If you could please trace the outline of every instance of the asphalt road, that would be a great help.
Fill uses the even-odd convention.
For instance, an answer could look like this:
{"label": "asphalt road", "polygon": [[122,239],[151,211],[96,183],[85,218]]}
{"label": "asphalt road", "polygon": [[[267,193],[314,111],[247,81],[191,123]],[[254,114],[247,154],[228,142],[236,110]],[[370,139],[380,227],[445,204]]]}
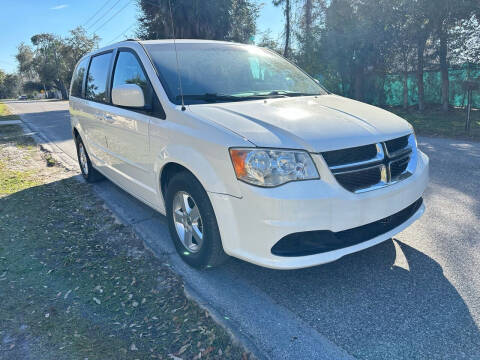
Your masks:
{"label": "asphalt road", "polygon": [[[169,253],[172,265],[185,279],[187,291],[208,308],[255,352],[262,357],[275,359],[292,358],[425,359],[480,359],[480,143],[436,138],[419,138],[419,146],[431,158],[431,181],[425,195],[426,211],[422,218],[394,239],[326,265],[296,271],[278,271],[266,269],[233,259],[223,267],[204,272],[197,272],[184,265],[173,252],[164,218],[107,181],[95,185],[96,191],[123,221],[130,223],[155,253]],[[27,123],[69,156],[75,158],[68,117],[68,102],[22,102],[7,103]]]}

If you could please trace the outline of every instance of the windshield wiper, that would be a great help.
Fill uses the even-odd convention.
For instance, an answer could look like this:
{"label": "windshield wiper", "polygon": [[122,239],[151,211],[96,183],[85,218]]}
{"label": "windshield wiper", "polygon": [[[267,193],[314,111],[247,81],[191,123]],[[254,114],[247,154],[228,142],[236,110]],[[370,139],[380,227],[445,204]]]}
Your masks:
{"label": "windshield wiper", "polygon": [[275,91],[271,91],[265,94],[262,94],[267,96],[272,95],[291,96],[313,96],[322,95],[318,93],[313,93],[297,92],[285,90],[273,90]]}
{"label": "windshield wiper", "polygon": [[[208,102],[231,101],[236,101],[255,100],[267,98],[271,97],[277,94],[262,95],[264,94],[257,94],[245,96],[228,95],[224,94],[208,93],[203,94],[187,94],[183,95],[183,98],[189,100],[195,100]],[[181,94],[175,97],[177,100],[181,99]]]}
{"label": "windshield wiper", "polygon": [[[233,95],[212,93],[196,94],[187,94],[183,95],[184,100],[188,100],[210,102],[223,102],[243,101],[265,99],[282,97],[297,96],[314,96],[322,94],[317,94],[297,92],[281,90],[274,90],[274,91],[254,93],[251,95]],[[177,95],[176,97],[177,101],[181,99],[181,95]]]}

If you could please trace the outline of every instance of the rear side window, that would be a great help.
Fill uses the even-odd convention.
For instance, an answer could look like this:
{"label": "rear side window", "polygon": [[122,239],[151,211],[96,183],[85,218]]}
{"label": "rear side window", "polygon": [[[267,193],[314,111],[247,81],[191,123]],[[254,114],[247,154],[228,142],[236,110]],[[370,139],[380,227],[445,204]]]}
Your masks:
{"label": "rear side window", "polygon": [[85,58],[80,62],[79,63],[76,68],[72,77],[71,92],[70,96],[78,97],[82,97],[82,89],[84,76],[86,72],[89,58]]}
{"label": "rear side window", "polygon": [[148,79],[135,55],[129,51],[120,51],[118,56],[113,77],[113,87],[125,84],[135,84],[141,87],[144,94],[146,108],[152,108],[152,101],[153,89]]}
{"label": "rear side window", "polygon": [[109,72],[110,63],[112,55],[111,52],[92,57],[90,65],[88,72],[86,88],[86,98],[90,100],[101,102],[107,102],[107,83]]}

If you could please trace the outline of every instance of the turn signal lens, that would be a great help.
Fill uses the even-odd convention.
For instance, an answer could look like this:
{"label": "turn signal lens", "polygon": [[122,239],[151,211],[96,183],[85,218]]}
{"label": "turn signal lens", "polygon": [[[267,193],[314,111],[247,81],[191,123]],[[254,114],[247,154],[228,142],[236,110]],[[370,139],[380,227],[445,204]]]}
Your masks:
{"label": "turn signal lens", "polygon": [[245,163],[245,159],[249,151],[245,150],[237,150],[231,149],[230,152],[231,157],[235,172],[238,178],[239,177],[244,177],[246,174]]}

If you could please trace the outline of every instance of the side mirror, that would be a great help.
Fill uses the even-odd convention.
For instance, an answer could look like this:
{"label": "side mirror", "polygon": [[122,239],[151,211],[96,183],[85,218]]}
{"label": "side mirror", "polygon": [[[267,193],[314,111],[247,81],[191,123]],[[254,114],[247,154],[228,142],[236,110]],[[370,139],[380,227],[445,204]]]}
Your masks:
{"label": "side mirror", "polygon": [[141,87],[135,84],[123,84],[112,88],[112,103],[119,106],[128,107],[143,108],[145,105],[144,95]]}

